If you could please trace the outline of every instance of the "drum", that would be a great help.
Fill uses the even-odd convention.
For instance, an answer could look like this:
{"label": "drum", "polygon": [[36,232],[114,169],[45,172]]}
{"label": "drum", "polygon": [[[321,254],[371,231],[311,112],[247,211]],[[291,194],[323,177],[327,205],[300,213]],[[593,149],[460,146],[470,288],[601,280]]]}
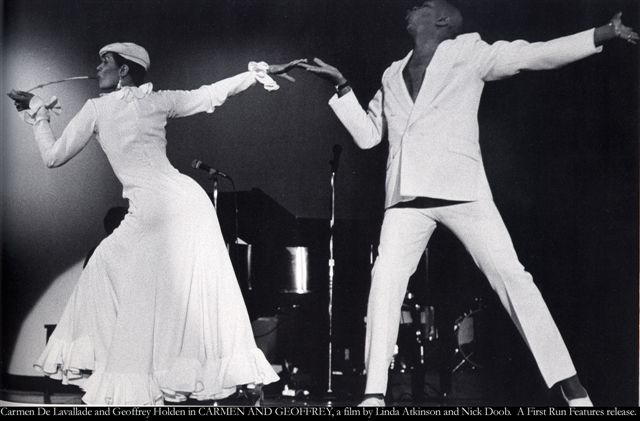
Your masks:
{"label": "drum", "polygon": [[485,308],[481,300],[476,299],[476,305],[457,319],[454,325],[454,333],[457,347],[454,353],[461,359],[453,371],[454,372],[462,368],[466,365],[472,369],[482,369],[486,362],[485,352],[487,335],[486,331]]}
{"label": "drum", "polygon": [[414,296],[409,292],[402,307],[398,338],[390,370],[403,373],[408,370],[412,370],[420,366],[424,366],[435,340],[439,337],[435,324],[435,307],[431,306],[425,306],[415,303]]}
{"label": "drum", "polygon": [[297,294],[306,294],[312,292],[312,274],[309,250],[307,247],[286,247],[285,260],[285,272],[279,292]]}

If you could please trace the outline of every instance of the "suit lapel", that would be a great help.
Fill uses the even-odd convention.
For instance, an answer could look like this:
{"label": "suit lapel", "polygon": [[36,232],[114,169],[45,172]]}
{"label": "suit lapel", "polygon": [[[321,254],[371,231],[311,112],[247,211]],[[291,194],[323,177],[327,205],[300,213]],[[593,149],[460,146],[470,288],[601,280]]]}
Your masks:
{"label": "suit lapel", "polygon": [[403,60],[396,62],[390,75],[389,81],[390,93],[401,106],[406,115],[410,115],[413,109],[414,105],[405,84],[402,73],[413,53],[411,51]]}
{"label": "suit lapel", "polygon": [[[410,124],[419,118],[421,114],[429,109],[429,105],[435,100],[440,92],[445,88],[448,77],[460,53],[460,49],[452,48],[452,41],[448,40],[441,43],[437,49],[425,73],[425,77],[420,91],[415,101],[410,119]],[[400,74],[400,79],[404,82]]]}

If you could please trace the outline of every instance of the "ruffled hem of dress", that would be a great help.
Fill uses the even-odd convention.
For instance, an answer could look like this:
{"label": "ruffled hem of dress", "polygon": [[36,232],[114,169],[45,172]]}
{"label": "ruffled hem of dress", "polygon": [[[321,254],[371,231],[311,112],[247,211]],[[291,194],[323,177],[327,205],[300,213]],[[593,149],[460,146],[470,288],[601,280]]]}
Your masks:
{"label": "ruffled hem of dress", "polygon": [[183,358],[176,358],[169,369],[157,371],[152,375],[104,372],[102,368],[96,368],[93,344],[89,337],[78,338],[72,342],[66,342],[53,337],[48,342],[47,347],[34,366],[37,370],[54,379],[79,387],[86,392],[82,398],[83,402],[92,405],[163,405],[165,399],[169,402],[181,402],[189,398],[197,400],[214,400],[226,398],[236,392],[236,386],[247,384],[268,384],[277,382],[279,378],[263,354],[258,348],[229,357],[201,362],[197,359]]}
{"label": "ruffled hem of dress", "polygon": [[277,382],[279,378],[259,348],[228,357],[202,362],[196,359],[184,358],[177,358],[169,369],[156,372],[155,378],[165,396],[166,400],[172,402],[181,402],[189,398],[201,401],[206,400],[216,400],[225,398],[236,392],[236,386],[248,384],[268,384]]}
{"label": "ruffled hem of dress", "polygon": [[90,337],[86,336],[70,342],[63,341],[54,337],[50,338],[45,350],[33,367],[52,379],[61,380],[64,385],[72,384],[86,392],[82,398],[83,402],[93,405],[160,405],[164,404],[162,392],[152,377],[138,374],[120,373],[106,373],[101,369],[95,368],[95,356],[93,344]]}
{"label": "ruffled hem of dress", "polygon": [[93,373],[87,380],[83,388],[86,392],[82,399],[85,403],[92,405],[164,405],[164,397],[162,391],[154,380],[152,376],[146,375],[123,373],[107,373],[100,370]]}
{"label": "ruffled hem of dress", "polygon": [[94,364],[95,360],[93,343],[89,337],[85,336],[70,342],[63,341],[53,337],[49,339],[46,349],[34,365],[35,369],[52,378],[57,380],[61,380],[63,384],[71,384],[82,387],[90,374],[85,372],[95,370]]}

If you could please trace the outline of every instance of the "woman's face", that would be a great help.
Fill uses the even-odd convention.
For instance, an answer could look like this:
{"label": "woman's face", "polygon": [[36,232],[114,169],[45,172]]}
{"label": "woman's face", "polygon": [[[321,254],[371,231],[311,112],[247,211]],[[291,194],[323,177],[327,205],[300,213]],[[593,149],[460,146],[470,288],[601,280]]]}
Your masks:
{"label": "woman's face", "polygon": [[101,62],[97,68],[97,73],[99,88],[103,90],[115,89],[117,86],[120,78],[119,69],[115,61],[112,53],[108,52],[101,56]]}

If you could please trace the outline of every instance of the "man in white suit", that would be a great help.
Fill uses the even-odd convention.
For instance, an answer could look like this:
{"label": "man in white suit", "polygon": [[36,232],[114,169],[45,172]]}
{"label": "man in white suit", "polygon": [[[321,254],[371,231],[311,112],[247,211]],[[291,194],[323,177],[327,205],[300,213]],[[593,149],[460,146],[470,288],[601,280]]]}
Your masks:
{"label": "man in white suit", "polygon": [[541,70],[557,68],[601,51],[603,42],[617,37],[635,44],[639,35],[621,23],[620,12],[605,26],[543,43],[529,43],[524,41],[485,43],[477,33],[460,35],[463,20],[460,11],[445,0],[428,0],[407,12],[407,28],[414,41],[414,49],[404,59],[392,64],[384,73],[381,87],[365,111],[359,104],[346,79],[338,69],[317,59],[314,64],[301,64],[305,69],[329,80],[336,86],[337,94],[328,102],[360,148],[367,149],[378,145],[386,135],[389,143],[386,179],[386,210],[380,236],[379,254],[374,267],[368,306],[366,348],[367,383],[362,406],[384,406],[388,372],[398,334],[400,311],[408,283],[431,236],[438,223],[446,225],[462,242],[485,275],[529,347],[548,387],[558,383],[569,406],[592,406],[586,390],[581,385],[567,348],[537,287],[518,259],[508,232],[494,203],[482,162],[477,117],[480,99],[485,83],[515,75],[522,70]]}

